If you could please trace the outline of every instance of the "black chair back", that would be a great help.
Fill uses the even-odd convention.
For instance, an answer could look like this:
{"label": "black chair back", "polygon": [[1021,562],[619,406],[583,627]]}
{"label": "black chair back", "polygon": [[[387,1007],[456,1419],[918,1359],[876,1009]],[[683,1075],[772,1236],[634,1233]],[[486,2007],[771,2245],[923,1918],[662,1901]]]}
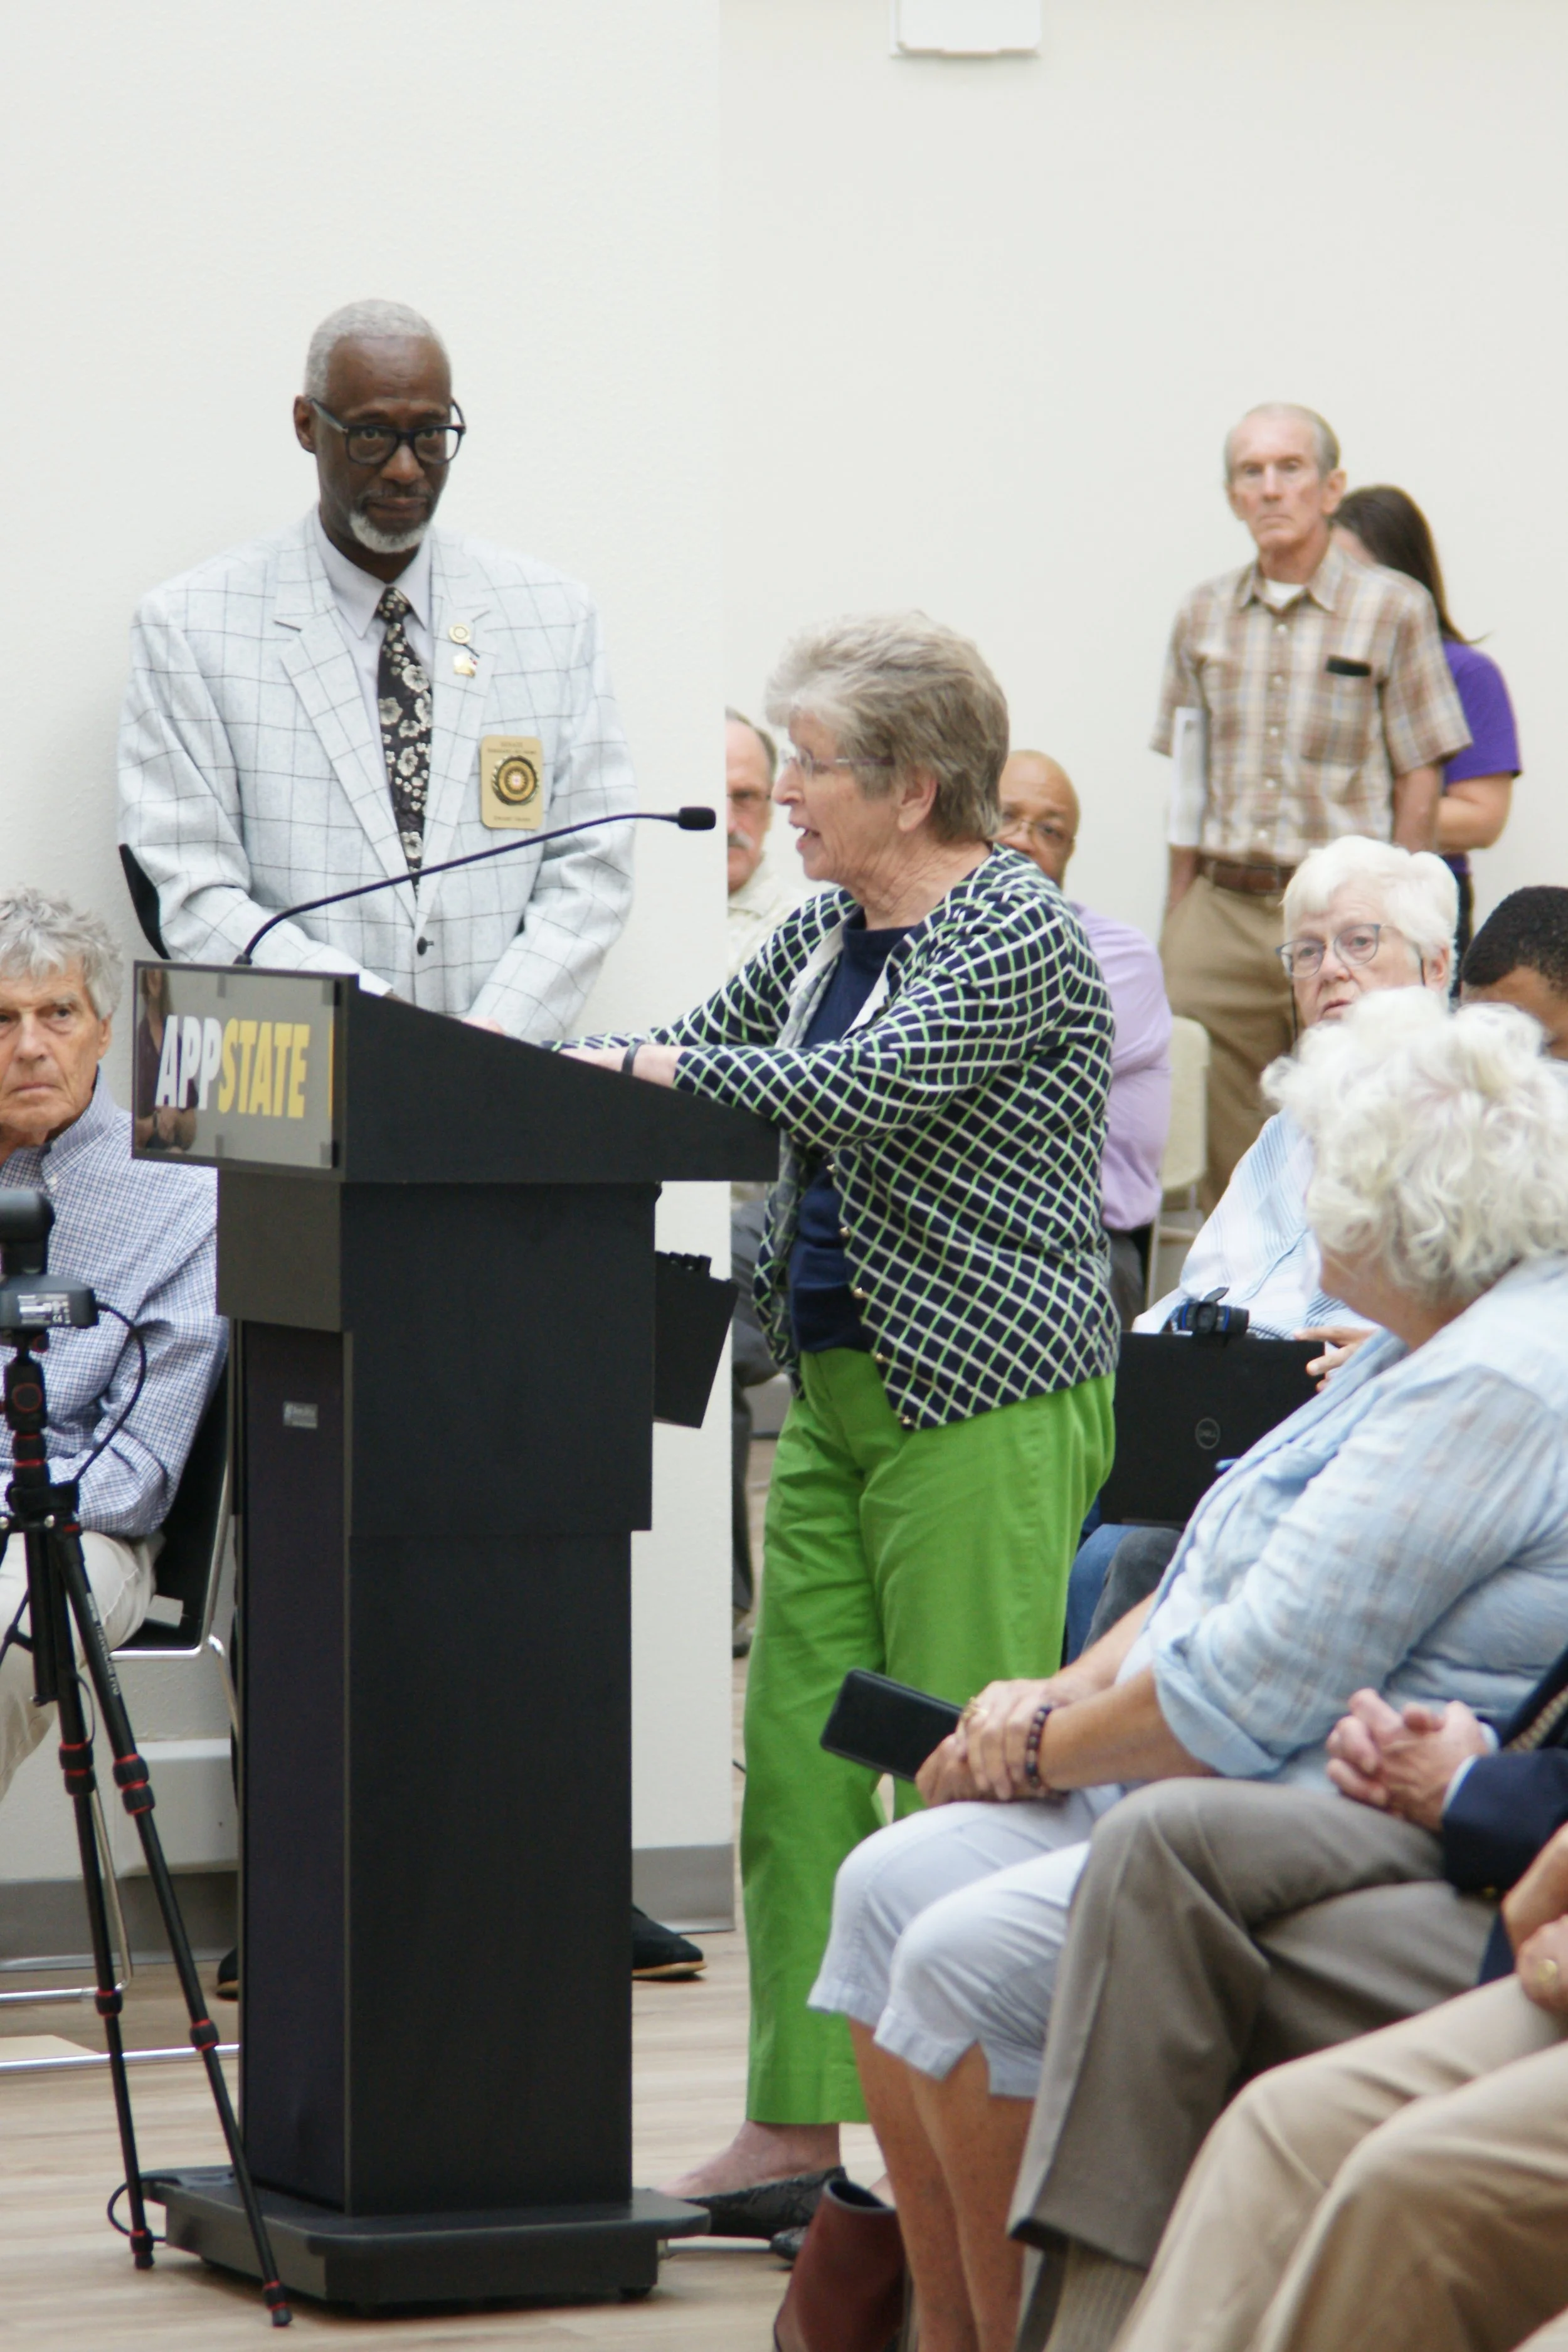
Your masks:
{"label": "black chair back", "polygon": [[119,854],[134,911],[142,934],[159,959],[168,961],[168,955],[160,929],[161,908],[157,889],[127,845],[120,845]]}
{"label": "black chair back", "polygon": [[190,1650],[200,1646],[205,1637],[210,1591],[220,1570],[227,1498],[230,1444],[228,1408],[229,1371],[226,1364],[201,1420],[163,1530],[163,1541],[154,1563],[154,1590],[158,1597],[178,1601],[182,1614],[177,1626],[150,1617],[124,1646],[132,1650]]}

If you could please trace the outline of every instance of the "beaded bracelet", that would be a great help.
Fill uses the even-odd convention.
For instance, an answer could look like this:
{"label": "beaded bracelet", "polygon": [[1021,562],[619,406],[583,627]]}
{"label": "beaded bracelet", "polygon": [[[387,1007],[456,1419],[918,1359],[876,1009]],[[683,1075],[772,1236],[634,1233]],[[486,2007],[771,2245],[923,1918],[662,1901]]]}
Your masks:
{"label": "beaded bracelet", "polygon": [[1046,1724],[1053,1710],[1053,1703],[1044,1702],[1037,1707],[1031,1720],[1026,1742],[1024,1759],[1025,1778],[1032,1788],[1039,1789],[1044,1786],[1039,1769],[1038,1759],[1040,1747]]}

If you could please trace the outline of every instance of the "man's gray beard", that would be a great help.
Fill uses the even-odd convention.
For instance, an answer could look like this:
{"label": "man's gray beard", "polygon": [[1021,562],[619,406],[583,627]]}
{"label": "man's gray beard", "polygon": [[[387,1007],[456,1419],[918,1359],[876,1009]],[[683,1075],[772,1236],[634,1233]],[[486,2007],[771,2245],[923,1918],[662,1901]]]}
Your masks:
{"label": "man's gray beard", "polygon": [[727,835],[727,849],[750,853],[754,845],[752,841],[743,835],[732,832]]}
{"label": "man's gray beard", "polygon": [[429,527],[428,516],[416,527],[399,532],[388,532],[373,524],[356,507],[350,510],[349,520],[351,530],[358,541],[369,551],[383,555],[409,552],[418,547]]}

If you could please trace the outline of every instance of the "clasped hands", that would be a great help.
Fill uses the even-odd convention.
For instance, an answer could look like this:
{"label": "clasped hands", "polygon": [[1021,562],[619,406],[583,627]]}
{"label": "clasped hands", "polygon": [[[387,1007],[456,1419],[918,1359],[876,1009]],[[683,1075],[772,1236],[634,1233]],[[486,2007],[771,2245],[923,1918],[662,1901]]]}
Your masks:
{"label": "clasped hands", "polygon": [[[1465,1759],[1492,1753],[1490,1741],[1474,1712],[1458,1701],[1439,1709],[1415,1703],[1397,1710],[1371,1689],[1357,1692],[1328,1739],[1329,1774],[1342,1793],[1436,1832],[1441,1824],[1444,1801],[1455,1773]],[[1538,2006],[1568,2014],[1568,1832],[1566,1827],[1551,1839],[1504,1900],[1502,1913],[1522,1989]]]}
{"label": "clasped hands", "polygon": [[1052,1792],[1028,1780],[1024,1765],[1030,1725],[1042,1704],[1058,1707],[1085,1694],[1069,1670],[1045,1680],[994,1681],[971,1700],[957,1728],[934,1749],[917,1776],[917,1787],[928,1806],[973,1800],[1004,1802],[1048,1795]]}
{"label": "clasped hands", "polygon": [[1460,1701],[1438,1708],[1413,1702],[1396,1709],[1373,1689],[1354,1693],[1348,1712],[1331,1730],[1327,1742],[1329,1777],[1342,1794],[1435,1832],[1440,1827],[1444,1801],[1456,1771],[1465,1760],[1490,1753],[1492,1743],[1476,1715]]}

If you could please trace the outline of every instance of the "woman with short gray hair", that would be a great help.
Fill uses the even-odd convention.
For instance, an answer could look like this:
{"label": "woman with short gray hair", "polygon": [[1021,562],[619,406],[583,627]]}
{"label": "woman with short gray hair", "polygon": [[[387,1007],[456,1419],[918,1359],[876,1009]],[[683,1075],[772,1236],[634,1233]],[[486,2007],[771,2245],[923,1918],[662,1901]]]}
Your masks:
{"label": "woman with short gray hair", "polygon": [[771,1349],[796,1385],[769,1494],[763,1591],[747,1696],[742,1861],[752,1977],[750,2118],[729,2150],[676,2187],[705,2200],[725,2233],[764,2237],[805,2217],[837,2152],[837,2125],[864,2114],[845,2026],[805,2007],[827,1931],[835,1870],[881,1822],[873,1772],[826,1756],[818,1737],[846,1671],[863,1666],[962,1701],[998,1671],[1048,1672],[1059,1656],[1067,1572],[1081,1517],[1110,1461],[1116,1332],[1098,1199],[1113,1017],[1088,940],[1058,887],[1029,861],[993,847],[1008,736],[1005,698],[973,644],[920,614],[843,621],[797,638],[773,677],[766,713],[791,736],[776,790],[818,894],[791,915],[723,991],[667,1028],[575,1049],[607,1066],[756,1112],[783,1130],[781,1176],[770,1200],[754,1287]]}
{"label": "woman with short gray hair", "polygon": [[1431,852],[1415,852],[1369,836],[1343,835],[1312,853],[1300,865],[1286,889],[1283,901],[1284,938],[1290,943],[1308,919],[1328,914],[1340,898],[1356,890],[1377,900],[1382,919],[1414,954],[1421,981],[1428,982],[1428,967],[1442,963],[1451,968],[1458,908],[1457,885],[1447,863]]}
{"label": "woman with short gray hair", "polygon": [[1441,1323],[1454,1318],[1511,1268],[1568,1249],[1568,1088],[1542,1053],[1540,1026],[1510,1006],[1477,1004],[1449,1023],[1436,1017],[1430,998],[1405,993],[1366,1005],[1348,1035],[1314,1034],[1299,1057],[1266,1073],[1267,1091],[1312,1137],[1315,1160],[1306,1206],[1326,1263],[1355,1269],[1358,1283],[1412,1298]]}

